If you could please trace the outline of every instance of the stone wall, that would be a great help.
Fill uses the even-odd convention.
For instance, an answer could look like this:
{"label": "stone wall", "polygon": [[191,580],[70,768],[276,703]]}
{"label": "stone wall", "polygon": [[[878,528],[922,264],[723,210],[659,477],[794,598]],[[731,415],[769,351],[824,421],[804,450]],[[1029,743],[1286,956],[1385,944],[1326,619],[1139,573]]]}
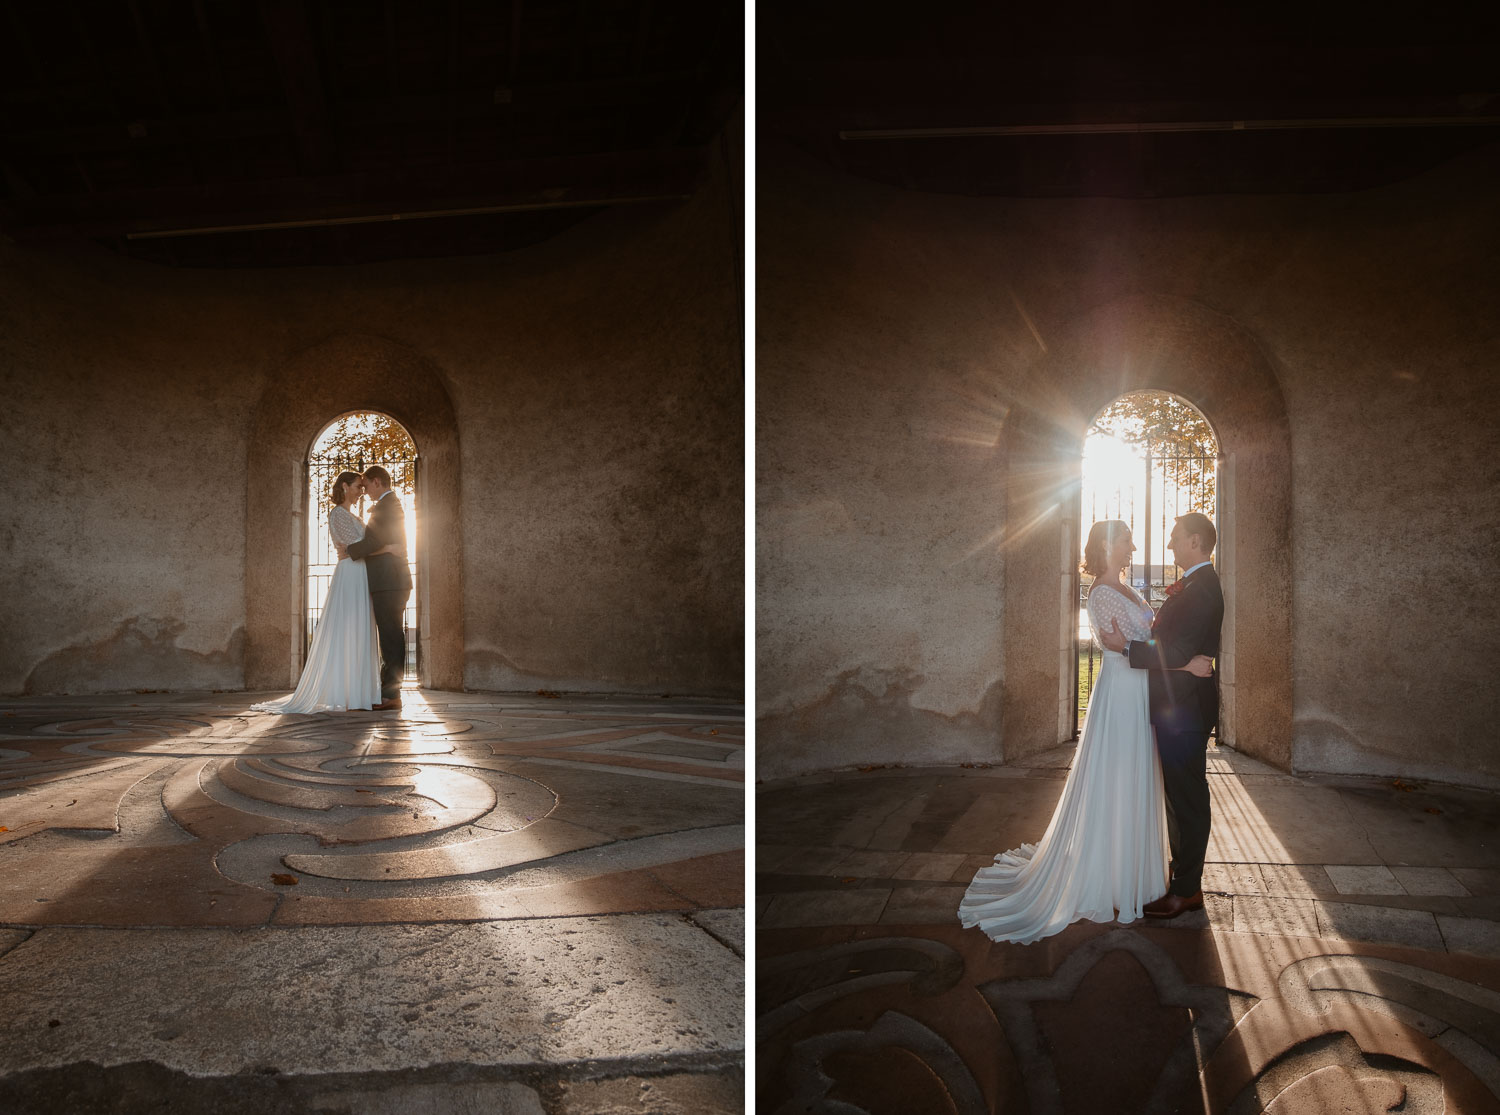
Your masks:
{"label": "stone wall", "polygon": [[8,592],[0,651],[0,694],[280,687],[291,683],[297,531],[288,514],[300,481],[300,458],[325,423],[347,410],[379,406],[407,425],[445,479],[428,557],[452,592],[429,616],[428,681],[450,688],[739,694],[743,676],[743,397],[738,185],[717,155],[709,181],[686,203],[609,210],[538,246],[498,256],[290,270],[175,270],[105,255],[0,246],[0,464],[5,480],[0,522],[0,571]]}
{"label": "stone wall", "polygon": [[1231,600],[1225,669],[1234,744],[1286,768],[1399,775],[1500,786],[1500,689],[1490,681],[1500,643],[1500,601],[1483,586],[1500,557],[1500,433],[1500,208],[1500,150],[1489,148],[1392,187],[1339,195],[1047,200],[922,195],[839,174],[797,153],[762,142],[758,178],[757,275],[757,766],[761,778],[874,763],[1002,762],[1060,742],[1066,674],[1066,571],[1075,558],[1070,504],[1086,422],[1114,396],[1144,386],[1175,391],[1205,411],[1229,453],[1228,520],[1220,556]]}

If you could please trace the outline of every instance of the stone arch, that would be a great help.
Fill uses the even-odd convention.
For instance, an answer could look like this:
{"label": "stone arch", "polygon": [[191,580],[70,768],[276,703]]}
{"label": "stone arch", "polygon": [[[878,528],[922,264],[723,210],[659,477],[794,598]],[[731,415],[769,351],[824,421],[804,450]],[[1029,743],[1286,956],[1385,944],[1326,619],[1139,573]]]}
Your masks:
{"label": "stone arch", "polygon": [[1007,761],[1053,746],[1066,736],[1060,717],[1072,649],[1070,597],[1077,546],[1077,498],[1083,440],[1091,417],[1116,397],[1137,390],[1163,390],[1189,401],[1211,422],[1223,456],[1220,485],[1222,531],[1216,559],[1225,588],[1222,738],[1255,757],[1290,770],[1292,703],[1290,587],[1291,447],[1286,408],[1274,370],[1251,336],[1230,318],[1187,299],[1137,295],[1101,306],[1070,323],[1061,337],[1023,374],[1005,421],[1006,523],[1002,737]]}
{"label": "stone arch", "polygon": [[295,683],[301,635],[301,557],[306,537],[303,465],[314,438],[333,418],[357,410],[381,411],[401,423],[414,441],[421,459],[418,500],[423,527],[417,533],[422,646],[422,686],[454,690],[463,688],[463,615],[459,437],[453,405],[437,365],[408,347],[371,335],[339,335],[297,353],[269,377],[252,419],[247,468],[245,685],[250,689],[279,689]]}

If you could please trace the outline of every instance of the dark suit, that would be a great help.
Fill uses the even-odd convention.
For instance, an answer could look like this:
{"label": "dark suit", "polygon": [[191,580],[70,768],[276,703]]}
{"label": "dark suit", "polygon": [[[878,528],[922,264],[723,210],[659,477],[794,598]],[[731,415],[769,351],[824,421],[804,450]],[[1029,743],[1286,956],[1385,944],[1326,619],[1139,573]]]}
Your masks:
{"label": "dark suit", "polygon": [[1218,722],[1219,703],[1217,677],[1203,678],[1178,670],[1198,654],[1218,657],[1224,608],[1221,585],[1212,565],[1204,565],[1179,583],[1183,586],[1164,601],[1152,628],[1152,639],[1129,643],[1130,666],[1148,671],[1150,717],[1162,766],[1173,876],[1170,893],[1189,897],[1201,890],[1201,879],[1211,821],[1210,798],[1206,777],[1206,751],[1208,736]]}
{"label": "dark suit", "polygon": [[[382,660],[380,679],[383,699],[398,699],[406,660],[404,611],[413,586],[405,554],[406,544],[403,508],[394,491],[389,491],[376,502],[369,516],[363,539],[348,546],[348,556],[365,561]],[[381,554],[373,553],[394,542],[399,544],[403,553]]]}

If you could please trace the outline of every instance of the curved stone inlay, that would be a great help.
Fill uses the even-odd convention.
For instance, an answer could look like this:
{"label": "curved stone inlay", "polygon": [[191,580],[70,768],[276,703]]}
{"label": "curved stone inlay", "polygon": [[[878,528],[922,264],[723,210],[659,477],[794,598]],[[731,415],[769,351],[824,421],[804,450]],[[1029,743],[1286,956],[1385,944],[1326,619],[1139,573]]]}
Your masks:
{"label": "curved stone inlay", "polygon": [[1185,1007],[1191,1012],[1191,1028],[1163,1066],[1145,1110],[1161,1110],[1167,1097],[1182,1094],[1198,1076],[1200,1062],[1207,1059],[1233,1028],[1237,1012],[1256,997],[1233,989],[1189,985],[1169,953],[1139,934],[1123,927],[1090,939],[1074,950],[1049,978],[1022,980],[993,980],[977,988],[995,1012],[1019,1061],[1027,1066],[1026,1087],[1033,1113],[1061,1113],[1061,1093],[1055,1065],[1033,1008],[1038,1002],[1071,1000],[1090,971],[1108,953],[1121,949],[1133,955],[1150,977],[1162,1006]]}
{"label": "curved stone inlay", "polygon": [[285,856],[284,863],[298,871],[333,879],[383,881],[392,877],[405,881],[477,874],[555,856],[605,842],[599,833],[548,817],[522,829],[435,847],[363,854],[310,854]]}
{"label": "curved stone inlay", "polygon": [[956,1115],[989,1115],[990,1109],[977,1082],[964,1061],[945,1038],[909,1016],[896,1011],[886,1011],[868,1031],[845,1030],[819,1034],[794,1044],[784,1068],[793,1098],[779,1110],[784,1113],[813,1111],[854,1115],[863,1115],[868,1109],[828,1097],[838,1080],[824,1067],[834,1056],[857,1051],[888,1058],[893,1050],[909,1051],[940,1084],[929,1097],[922,1110],[939,1111],[931,1104],[947,1100],[947,1110]]}
{"label": "curved stone inlay", "polygon": [[1445,1111],[1442,1079],[1428,1068],[1396,1057],[1367,1054],[1348,1033],[1330,1033],[1311,1038],[1292,1047],[1270,1064],[1235,1098],[1225,1115],[1298,1115],[1315,1112],[1375,1113],[1396,1110],[1423,1113]]}
{"label": "curved stone inlay", "polygon": [[936,995],[954,986],[964,973],[964,959],[948,945],[921,937],[881,937],[761,959],[757,966],[759,999],[775,1005],[761,1013],[757,1026],[760,1037],[765,1038],[834,1000],[877,986],[908,983],[921,995]]}
{"label": "curved stone inlay", "polygon": [[1387,1015],[1425,1034],[1463,1063],[1500,1101],[1500,1058],[1493,1045],[1500,1032],[1500,992],[1415,965],[1374,957],[1345,954],[1311,957],[1289,965],[1279,976],[1280,997],[1304,1015],[1321,1015],[1344,1003]]}
{"label": "curved stone inlay", "polygon": [[[344,917],[307,898],[348,902],[349,917],[383,919],[388,908],[360,900],[497,895],[505,911],[533,916],[510,892],[536,891],[535,910],[674,909],[722,900],[724,865],[707,859],[743,849],[742,812],[697,786],[732,787],[739,772],[724,769],[743,753],[742,722],[730,716],[589,704],[565,712],[522,697],[503,706],[432,694],[432,702],[484,712],[475,717],[349,713],[299,717],[228,714],[174,697],[174,708],[104,708],[95,716],[76,708],[33,706],[4,738],[0,790],[10,793],[0,843],[15,847],[24,885],[0,886],[0,904],[16,924],[87,921],[120,924],[207,918],[216,924],[262,923],[269,917],[326,920]],[[603,765],[590,745],[653,744]],[[589,880],[664,868],[600,887]],[[440,918],[461,917],[476,907],[453,903]],[[688,775],[685,759],[720,768]]]}

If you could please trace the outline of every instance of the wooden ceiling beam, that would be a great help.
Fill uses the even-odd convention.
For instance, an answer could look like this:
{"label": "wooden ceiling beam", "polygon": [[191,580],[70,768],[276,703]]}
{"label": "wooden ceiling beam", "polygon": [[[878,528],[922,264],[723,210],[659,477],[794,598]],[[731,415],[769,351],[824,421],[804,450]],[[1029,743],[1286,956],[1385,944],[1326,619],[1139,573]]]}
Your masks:
{"label": "wooden ceiling beam", "polygon": [[[493,90],[459,90],[452,93],[412,95],[387,99],[349,101],[329,108],[328,121],[334,133],[347,126],[427,125],[451,119],[456,122],[492,119],[499,123],[518,114],[611,106],[623,109],[652,107],[689,92],[701,78],[696,72],[684,71],[643,76],[572,83],[547,83],[508,89],[509,99],[498,104]],[[0,148],[48,154],[78,154],[116,152],[192,143],[238,140],[293,133],[294,123],[286,111],[251,109],[140,119],[126,123],[0,132]],[[141,134],[132,135],[130,124]]]}
{"label": "wooden ceiling beam", "polygon": [[180,235],[234,228],[329,224],[514,210],[612,204],[689,196],[703,167],[704,153],[697,149],[667,149],[581,157],[522,160],[491,166],[407,170],[376,174],[367,173],[92,194],[63,195],[12,201],[14,216],[8,231],[19,240],[32,241],[78,236]]}

